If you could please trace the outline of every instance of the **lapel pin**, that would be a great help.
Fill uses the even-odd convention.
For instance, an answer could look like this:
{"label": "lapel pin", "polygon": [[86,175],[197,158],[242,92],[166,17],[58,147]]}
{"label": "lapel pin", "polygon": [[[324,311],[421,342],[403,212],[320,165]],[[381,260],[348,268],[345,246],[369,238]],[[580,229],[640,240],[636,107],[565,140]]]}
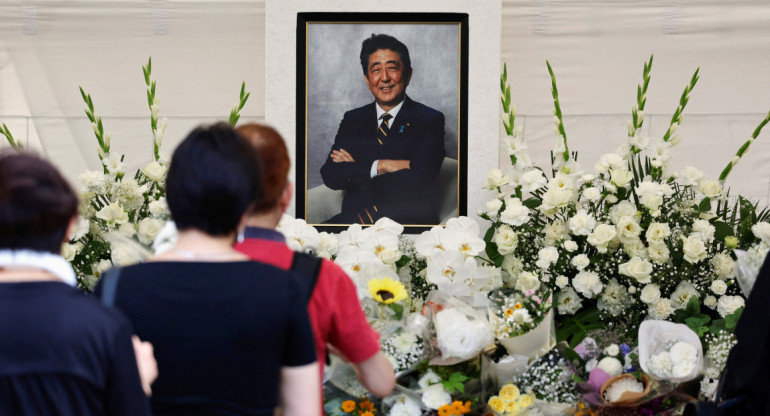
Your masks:
{"label": "lapel pin", "polygon": [[405,126],[403,125],[401,126],[400,127],[399,133],[403,133],[404,132],[404,128]]}

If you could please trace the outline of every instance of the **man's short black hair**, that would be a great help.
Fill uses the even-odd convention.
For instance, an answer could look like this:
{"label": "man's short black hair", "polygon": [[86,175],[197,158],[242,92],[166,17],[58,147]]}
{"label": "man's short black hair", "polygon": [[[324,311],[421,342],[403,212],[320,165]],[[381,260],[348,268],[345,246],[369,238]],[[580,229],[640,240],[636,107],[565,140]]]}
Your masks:
{"label": "man's short black hair", "polygon": [[368,71],[369,58],[371,54],[381,49],[391,50],[397,53],[403,64],[404,65],[405,73],[411,73],[411,62],[408,49],[405,44],[404,44],[394,37],[386,34],[372,34],[371,36],[363,41],[360,56],[360,60],[364,75],[367,75]]}
{"label": "man's short black hair", "polygon": [[195,229],[212,236],[224,236],[235,231],[243,215],[253,201],[259,198],[262,170],[255,150],[229,126],[222,122],[208,127],[198,127],[189,134],[176,149],[172,157],[166,181],[167,201],[171,215],[179,230]]}
{"label": "man's short black hair", "polygon": [[29,154],[14,153],[0,152],[0,249],[20,250],[24,249],[59,254],[70,222],[78,210],[78,196],[56,168],[47,161]]}

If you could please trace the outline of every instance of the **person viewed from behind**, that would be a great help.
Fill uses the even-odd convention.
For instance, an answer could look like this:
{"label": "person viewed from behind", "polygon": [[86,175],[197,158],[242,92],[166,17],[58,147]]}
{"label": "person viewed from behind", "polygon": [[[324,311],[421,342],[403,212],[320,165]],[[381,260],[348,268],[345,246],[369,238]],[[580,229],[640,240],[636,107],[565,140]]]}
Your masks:
{"label": "person viewed from behind", "polygon": [[[59,256],[60,249],[77,218],[78,196],[55,168],[46,161],[32,155],[0,152],[0,415],[150,415],[149,403],[141,384],[132,339],[133,328],[123,315],[102,305],[99,301],[74,289],[76,278],[68,262]],[[148,356],[140,357],[143,362],[152,361],[151,348]]]}
{"label": "person viewed from behind", "polygon": [[104,277],[95,290],[99,295],[107,296],[110,279],[118,277],[114,298],[115,307],[125,312],[134,325],[137,334],[155,347],[159,376],[153,387],[152,407],[155,415],[271,415],[279,404],[285,416],[315,415],[320,413],[319,385],[312,335],[303,298],[294,274],[270,266],[249,261],[248,257],[232,248],[238,231],[244,225],[261,180],[260,163],[250,145],[225,124],[194,129],[174,151],[166,180],[167,202],[178,231],[178,240],[174,248],[142,264],[124,268],[119,273]]}
{"label": "person viewed from behind", "polygon": [[[321,379],[328,343],[356,367],[360,382],[376,396],[384,397],[390,394],[395,384],[394,372],[389,362],[379,348],[379,336],[368,324],[358,299],[356,289],[352,281],[342,269],[330,260],[323,260],[315,276],[302,276],[308,289],[312,291],[307,306],[313,328],[316,355],[320,369],[317,379]],[[237,132],[248,140],[260,158],[265,170],[262,182],[262,193],[255,201],[255,207],[247,222],[243,240],[234,247],[254,260],[274,265],[285,270],[290,269],[299,256],[286,245],[283,235],[274,230],[292,199],[293,188],[288,179],[290,161],[284,140],[272,127],[256,124],[247,124],[238,128]]]}

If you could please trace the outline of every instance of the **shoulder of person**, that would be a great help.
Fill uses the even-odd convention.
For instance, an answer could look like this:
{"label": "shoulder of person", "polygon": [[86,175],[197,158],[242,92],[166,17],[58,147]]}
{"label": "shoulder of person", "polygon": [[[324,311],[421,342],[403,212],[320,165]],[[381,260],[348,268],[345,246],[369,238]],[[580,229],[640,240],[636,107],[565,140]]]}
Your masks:
{"label": "shoulder of person", "polygon": [[376,115],[374,101],[370,103],[347,111],[346,111],[344,115],[344,119],[357,118],[366,116],[370,113],[375,113]]}
{"label": "shoulder of person", "polygon": [[444,118],[443,113],[433,108],[419,102],[412,100],[408,95],[405,99],[404,108],[405,106],[408,110],[421,118],[428,120],[438,118]]}

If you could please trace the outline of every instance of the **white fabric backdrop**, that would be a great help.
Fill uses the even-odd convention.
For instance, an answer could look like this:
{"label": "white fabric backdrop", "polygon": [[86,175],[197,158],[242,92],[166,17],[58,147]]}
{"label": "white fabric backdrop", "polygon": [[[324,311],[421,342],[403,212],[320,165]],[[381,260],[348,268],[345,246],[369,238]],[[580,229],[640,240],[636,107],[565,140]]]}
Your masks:
{"label": "white fabric backdrop", "polygon": [[[652,136],[662,134],[693,71],[700,65],[701,78],[692,95],[680,133],[684,140],[673,157],[675,166],[693,164],[715,177],[770,108],[770,3],[763,0],[699,1],[650,0],[628,1],[503,1],[501,53],[509,68],[512,93],[533,157],[545,164],[554,139],[551,124],[552,105],[545,59],[549,59],[556,73],[571,150],[579,150],[582,164],[590,168],[601,153],[613,150],[625,137],[625,129],[644,61],[655,53],[645,127]],[[108,130],[113,133],[113,149],[125,154],[130,167],[139,167],[151,160],[152,145],[141,68],[151,54],[162,115],[170,119],[163,148],[169,152],[193,125],[225,118],[235,101],[242,80],[253,93],[243,112],[242,120],[263,120],[265,115],[265,29],[265,1],[74,1],[0,1],[0,118],[24,143],[51,156],[72,179],[85,168],[98,168],[95,143],[77,88],[80,84],[91,94]],[[770,191],[770,131],[768,127],[727,181],[733,191],[767,202]],[[496,146],[498,137],[480,137],[470,132],[471,146]],[[500,68],[485,68],[486,76],[496,79]]]}

